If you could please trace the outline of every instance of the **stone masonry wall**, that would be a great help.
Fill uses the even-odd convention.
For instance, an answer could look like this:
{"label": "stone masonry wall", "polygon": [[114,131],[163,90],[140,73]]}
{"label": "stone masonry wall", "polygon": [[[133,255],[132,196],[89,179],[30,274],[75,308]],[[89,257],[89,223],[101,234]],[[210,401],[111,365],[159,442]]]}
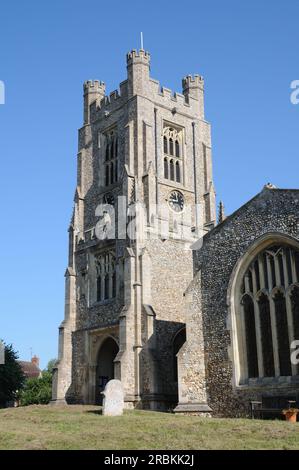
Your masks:
{"label": "stone masonry wall", "polygon": [[231,359],[231,336],[227,295],[229,284],[235,265],[253,242],[263,235],[272,232],[288,235],[299,241],[299,190],[294,190],[266,189],[250,201],[204,237],[204,243],[203,248],[195,253],[195,268],[201,270],[202,289],[198,308],[202,308],[203,328],[205,348],[205,358],[208,404],[216,415],[234,416],[248,414],[250,400],[259,400],[262,394],[282,394],[299,393],[299,385],[279,382],[262,387],[235,386],[233,382],[233,365]]}

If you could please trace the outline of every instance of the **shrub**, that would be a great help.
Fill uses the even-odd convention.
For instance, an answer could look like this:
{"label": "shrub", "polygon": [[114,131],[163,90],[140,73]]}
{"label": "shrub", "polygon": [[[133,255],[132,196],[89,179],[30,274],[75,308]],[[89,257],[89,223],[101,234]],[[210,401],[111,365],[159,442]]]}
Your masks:
{"label": "shrub", "polygon": [[52,370],[54,362],[53,360],[49,362],[47,369],[43,371],[41,377],[37,378],[31,378],[26,380],[24,387],[21,392],[19,397],[21,406],[36,404],[47,404],[50,402],[52,394]]}

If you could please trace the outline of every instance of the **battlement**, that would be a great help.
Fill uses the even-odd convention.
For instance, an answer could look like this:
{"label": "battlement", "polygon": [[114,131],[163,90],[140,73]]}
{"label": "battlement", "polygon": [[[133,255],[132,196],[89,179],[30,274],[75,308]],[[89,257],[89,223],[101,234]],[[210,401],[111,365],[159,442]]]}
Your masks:
{"label": "battlement", "polygon": [[191,88],[203,88],[204,84],[204,80],[203,77],[197,74],[193,75],[195,76],[189,75],[183,78],[182,83],[183,91],[184,91]]}
{"label": "battlement", "polygon": [[106,95],[106,88],[104,82],[97,80],[88,80],[84,82],[84,123],[92,122],[98,119],[106,118],[115,110],[122,106],[127,100],[136,95],[144,96],[153,100],[158,104],[170,106],[173,114],[180,111],[204,119],[204,112],[203,93],[204,81],[203,77],[197,74],[185,76],[182,81],[182,93],[174,92],[166,87],[161,87],[159,81],[155,80],[149,76],[150,53],[142,49],[138,50],[134,49],[127,53],[128,75],[127,79],[120,83],[119,88]]}
{"label": "battlement", "polygon": [[138,50],[134,49],[127,53],[127,65],[131,65],[134,63],[143,63],[149,65],[150,61],[150,53],[142,49]]}
{"label": "battlement", "polygon": [[83,85],[84,93],[89,93],[89,92],[93,93],[97,92],[98,93],[105,94],[105,83],[101,81],[97,80],[86,80]]}

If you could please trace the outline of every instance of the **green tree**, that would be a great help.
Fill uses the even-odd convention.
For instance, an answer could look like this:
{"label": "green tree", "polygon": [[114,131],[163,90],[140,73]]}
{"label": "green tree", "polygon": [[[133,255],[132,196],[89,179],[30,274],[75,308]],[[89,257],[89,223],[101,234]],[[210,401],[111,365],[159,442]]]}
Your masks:
{"label": "green tree", "polygon": [[3,343],[4,347],[5,363],[0,365],[0,407],[6,406],[6,403],[16,399],[18,392],[23,386],[25,378],[21,367],[17,360],[18,360],[18,353],[14,350],[12,345],[7,345]]}
{"label": "green tree", "polygon": [[52,393],[52,369],[55,364],[56,360],[51,360],[48,364],[46,369],[42,371],[41,377],[27,379],[24,386],[20,394],[20,404],[23,406],[35,404],[47,404],[50,402]]}
{"label": "green tree", "polygon": [[55,367],[57,361],[56,359],[52,359],[48,362],[46,370],[52,373],[54,367]]}

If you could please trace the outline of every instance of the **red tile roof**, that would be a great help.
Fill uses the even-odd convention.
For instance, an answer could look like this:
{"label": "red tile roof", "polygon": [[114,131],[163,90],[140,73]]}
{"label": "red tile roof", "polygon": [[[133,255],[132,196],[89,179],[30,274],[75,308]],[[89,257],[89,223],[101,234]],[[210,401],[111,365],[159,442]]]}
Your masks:
{"label": "red tile roof", "polygon": [[39,377],[41,373],[41,371],[37,365],[36,364],[29,361],[18,361],[21,367],[26,378],[30,378]]}

